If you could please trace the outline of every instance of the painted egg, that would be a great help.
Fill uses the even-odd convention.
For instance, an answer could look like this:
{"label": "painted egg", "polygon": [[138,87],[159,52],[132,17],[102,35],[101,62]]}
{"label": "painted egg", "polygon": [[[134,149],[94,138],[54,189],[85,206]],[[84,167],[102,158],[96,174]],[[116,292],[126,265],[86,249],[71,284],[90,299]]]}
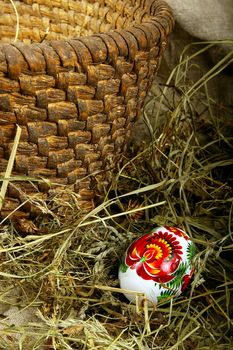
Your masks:
{"label": "painted egg", "polygon": [[[143,293],[146,298],[153,303],[158,303],[180,295],[188,285],[192,276],[194,269],[192,260],[195,254],[195,245],[184,231],[174,227],[167,226],[156,228],[151,232],[142,236],[136,240],[130,245],[125,254],[120,265],[119,272],[119,277],[120,287],[125,290],[124,294],[129,301],[135,302],[137,293]],[[130,293],[131,290],[135,293]]]}

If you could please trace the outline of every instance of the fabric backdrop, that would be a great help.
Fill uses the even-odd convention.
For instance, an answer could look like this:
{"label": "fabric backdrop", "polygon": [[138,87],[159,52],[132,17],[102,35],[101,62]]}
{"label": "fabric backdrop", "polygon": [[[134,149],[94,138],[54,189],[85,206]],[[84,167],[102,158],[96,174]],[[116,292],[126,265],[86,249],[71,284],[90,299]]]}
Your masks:
{"label": "fabric backdrop", "polygon": [[[233,40],[233,0],[165,0],[172,8],[176,22],[174,30],[170,37],[170,41],[164,57],[168,67],[168,72],[178,63],[180,54],[185,46],[192,42],[197,41]],[[233,64],[227,69],[212,83],[211,90],[213,97],[220,101],[227,106],[233,106]],[[233,45],[223,45],[221,44],[200,56],[197,62],[204,71],[209,69],[233,49]]]}

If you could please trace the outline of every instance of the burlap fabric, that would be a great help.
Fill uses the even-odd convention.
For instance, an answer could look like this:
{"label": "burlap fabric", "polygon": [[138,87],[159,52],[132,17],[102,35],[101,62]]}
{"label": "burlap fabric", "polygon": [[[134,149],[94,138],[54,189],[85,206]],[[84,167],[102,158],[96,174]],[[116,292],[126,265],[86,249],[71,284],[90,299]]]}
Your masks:
{"label": "burlap fabric", "polygon": [[[166,0],[173,10],[176,22],[175,29],[172,34],[169,47],[166,52],[165,59],[170,71],[179,61],[179,56],[185,46],[195,41],[207,41],[226,40],[233,39],[233,4],[232,0]],[[221,73],[211,86],[210,83],[211,93],[215,99],[228,106],[233,106],[233,96],[232,91],[233,81],[232,66],[229,69]],[[215,64],[229,52],[233,50],[233,46],[222,44],[198,57],[197,64],[205,71]]]}

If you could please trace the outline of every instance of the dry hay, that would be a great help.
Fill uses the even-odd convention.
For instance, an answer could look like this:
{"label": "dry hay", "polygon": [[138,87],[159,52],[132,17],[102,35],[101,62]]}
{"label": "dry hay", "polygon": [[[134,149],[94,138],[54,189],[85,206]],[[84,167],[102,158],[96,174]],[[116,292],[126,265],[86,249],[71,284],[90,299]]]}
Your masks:
{"label": "dry hay", "polygon": [[[104,200],[90,213],[81,213],[77,209],[74,193],[66,193],[67,201],[63,200],[63,211],[59,213],[60,199],[54,202],[54,210],[36,222],[37,226],[21,222],[20,231],[16,223],[3,222],[1,227],[1,304],[6,308],[13,307],[16,313],[29,311],[35,313],[34,318],[17,325],[7,325],[7,316],[1,317],[0,349],[97,349],[114,350],[123,349],[184,350],[231,349],[233,345],[231,329],[233,308],[232,289],[233,266],[231,259],[233,246],[232,237],[232,136],[229,130],[233,125],[233,111],[222,106],[210,97],[208,91],[208,80],[212,79],[233,61],[232,52],[196,82],[188,81],[189,71],[193,69],[192,58],[216,43],[195,43],[195,54],[190,56],[188,47],[182,55],[180,64],[174,69],[164,87],[154,83],[143,117],[150,133],[150,142],[145,145],[132,146]],[[147,303],[132,305],[127,302],[118,287],[117,273],[120,259],[125,249],[132,240],[155,225],[164,224],[183,226],[196,244],[199,251],[195,259],[196,271],[191,287],[179,298],[155,307]],[[38,205],[46,210],[46,203],[39,201]],[[28,234],[22,236],[22,226]]]}

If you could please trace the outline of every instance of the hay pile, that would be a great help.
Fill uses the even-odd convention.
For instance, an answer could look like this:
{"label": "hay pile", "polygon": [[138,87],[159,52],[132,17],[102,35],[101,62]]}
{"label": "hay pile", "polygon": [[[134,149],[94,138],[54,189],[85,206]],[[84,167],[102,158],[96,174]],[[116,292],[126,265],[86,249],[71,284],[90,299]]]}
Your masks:
{"label": "hay pile", "polygon": [[[233,112],[212,99],[208,92],[208,82],[233,62],[232,52],[197,81],[189,81],[189,72],[194,69],[193,60],[199,53],[216,44],[195,44],[195,54],[190,54],[187,47],[182,55],[180,63],[171,74],[165,85],[154,84],[144,112],[144,119],[149,131],[150,142],[133,144],[118,170],[116,178],[104,200],[98,200],[96,209],[88,213],[78,211],[74,193],[66,192],[67,200],[62,202],[63,208],[59,211],[61,204],[59,197],[54,201],[54,212],[48,211],[46,203],[38,203],[47,215],[37,219],[36,226],[27,227],[27,235],[20,234],[16,223],[5,221],[1,223],[1,268],[0,301],[3,314],[0,323],[0,349],[47,349],[150,350],[183,350],[232,349],[233,279],[233,264],[231,260],[233,247],[232,236],[232,192],[233,177],[232,140]],[[195,242],[199,251],[195,258],[196,272],[191,286],[181,297],[153,308],[149,303],[130,305],[119,290],[117,277],[119,261],[127,246],[137,237],[154,226],[164,224],[182,226]]]}

